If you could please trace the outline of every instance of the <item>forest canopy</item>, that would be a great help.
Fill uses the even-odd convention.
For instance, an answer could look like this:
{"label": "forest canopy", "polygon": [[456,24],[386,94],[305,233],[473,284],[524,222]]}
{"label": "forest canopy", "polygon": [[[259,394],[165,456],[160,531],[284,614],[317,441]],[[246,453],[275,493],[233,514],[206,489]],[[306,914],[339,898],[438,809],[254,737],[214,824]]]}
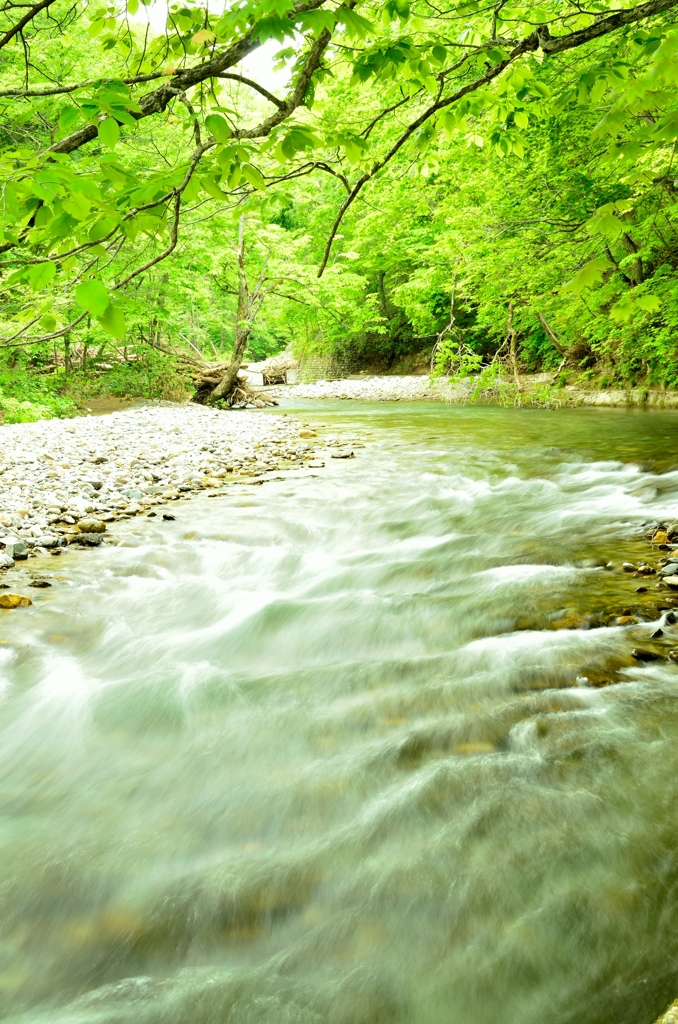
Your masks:
{"label": "forest canopy", "polygon": [[[80,344],[85,356],[119,344],[182,345],[217,361],[238,346],[245,291],[257,295],[243,345],[254,359],[292,344],[300,351],[351,353],[386,368],[417,352],[427,358],[439,337],[439,369],[481,366],[513,333],[524,368],[557,368],[565,362],[600,379],[678,384],[675,334],[678,317],[675,148],[678,137],[678,0],[655,0],[637,5],[550,0],[537,4],[387,0],[246,0],[216,6],[175,2],[162,9],[133,0],[108,4],[93,0],[3,1],[0,11],[1,344],[6,352],[57,362],[56,347]],[[283,88],[274,89],[242,62],[273,49]]]}

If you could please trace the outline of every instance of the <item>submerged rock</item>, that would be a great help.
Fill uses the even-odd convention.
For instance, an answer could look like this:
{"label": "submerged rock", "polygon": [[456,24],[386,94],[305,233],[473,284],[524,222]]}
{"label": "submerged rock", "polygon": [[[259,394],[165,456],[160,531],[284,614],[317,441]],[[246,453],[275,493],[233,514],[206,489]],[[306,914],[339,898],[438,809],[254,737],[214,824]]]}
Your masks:
{"label": "submerged rock", "polygon": [[32,605],[31,599],[24,595],[11,594],[0,594],[0,608],[7,609],[14,609],[20,607],[26,607]]}
{"label": "submerged rock", "polygon": [[650,662],[659,660],[663,660],[663,655],[651,651],[640,649],[632,649],[631,656],[636,660],[642,662]]}

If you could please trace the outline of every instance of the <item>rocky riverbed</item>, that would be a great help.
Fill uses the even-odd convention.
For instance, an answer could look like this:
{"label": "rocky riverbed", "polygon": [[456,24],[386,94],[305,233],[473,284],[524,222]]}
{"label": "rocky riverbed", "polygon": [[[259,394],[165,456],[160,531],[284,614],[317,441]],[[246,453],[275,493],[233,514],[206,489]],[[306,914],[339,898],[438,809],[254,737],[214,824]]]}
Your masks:
{"label": "rocky riverbed", "polygon": [[[59,555],[70,545],[92,547],[107,542],[111,523],[140,515],[172,517],[169,503],[206,489],[215,494],[236,483],[262,483],[273,474],[309,468],[322,469],[326,457],[351,458],[355,447],[331,436],[319,437],[316,430],[288,415],[266,415],[249,411],[217,411],[194,405],[131,408],[102,417],[44,421],[3,426],[0,431],[0,568],[3,572],[3,590],[19,568],[28,571],[30,559],[39,555]],[[0,594],[0,607],[13,607],[10,594]],[[46,585],[46,580],[39,574],[32,586]]]}

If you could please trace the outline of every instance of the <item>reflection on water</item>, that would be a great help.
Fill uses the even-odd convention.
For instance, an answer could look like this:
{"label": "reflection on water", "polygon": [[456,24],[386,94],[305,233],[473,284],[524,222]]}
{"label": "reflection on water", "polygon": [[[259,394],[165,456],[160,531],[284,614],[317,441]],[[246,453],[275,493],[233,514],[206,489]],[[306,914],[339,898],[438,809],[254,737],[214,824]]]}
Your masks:
{"label": "reflection on water", "polygon": [[[71,585],[38,592],[33,610],[0,617],[0,1015],[8,1021],[100,1024],[646,1024],[678,993],[678,666],[664,660],[640,665],[629,654],[634,647],[678,648],[678,626],[666,625],[662,641],[649,641],[663,608],[653,585],[641,596],[619,566],[651,553],[647,542],[631,537],[642,522],[678,513],[677,420],[673,415],[315,404],[304,415],[349,438],[372,431],[356,460],[215,500],[197,499],[178,506],[176,523],[125,523],[126,545],[68,559]],[[627,607],[643,621],[626,628],[553,629],[558,623]]]}

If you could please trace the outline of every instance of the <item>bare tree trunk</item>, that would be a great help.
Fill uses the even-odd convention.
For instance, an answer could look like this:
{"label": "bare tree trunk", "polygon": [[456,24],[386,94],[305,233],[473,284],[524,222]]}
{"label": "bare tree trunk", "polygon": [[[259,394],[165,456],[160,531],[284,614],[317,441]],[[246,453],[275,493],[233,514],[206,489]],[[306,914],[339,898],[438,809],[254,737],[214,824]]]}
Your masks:
{"label": "bare tree trunk", "polygon": [[559,340],[541,312],[537,311],[536,315],[545,332],[556,349],[563,355],[567,355],[567,348]]}
{"label": "bare tree trunk", "polygon": [[66,334],[64,338],[64,367],[66,373],[70,373],[71,369],[70,344],[70,335]]}
{"label": "bare tree trunk", "polygon": [[245,214],[240,216],[238,240],[237,261],[239,283],[237,317],[233,352],[227,369],[219,384],[214,388],[209,397],[209,403],[222,399],[227,399],[235,387],[246,347],[255,319],[264,299],[263,287],[265,272],[264,267],[252,292],[249,288],[245,268]]}
{"label": "bare tree trunk", "polygon": [[522,392],[522,386],[518,371],[516,347],[517,334],[514,325],[514,303],[512,299],[509,304],[507,332],[507,337],[509,344],[510,355],[514,376],[518,390]]}

